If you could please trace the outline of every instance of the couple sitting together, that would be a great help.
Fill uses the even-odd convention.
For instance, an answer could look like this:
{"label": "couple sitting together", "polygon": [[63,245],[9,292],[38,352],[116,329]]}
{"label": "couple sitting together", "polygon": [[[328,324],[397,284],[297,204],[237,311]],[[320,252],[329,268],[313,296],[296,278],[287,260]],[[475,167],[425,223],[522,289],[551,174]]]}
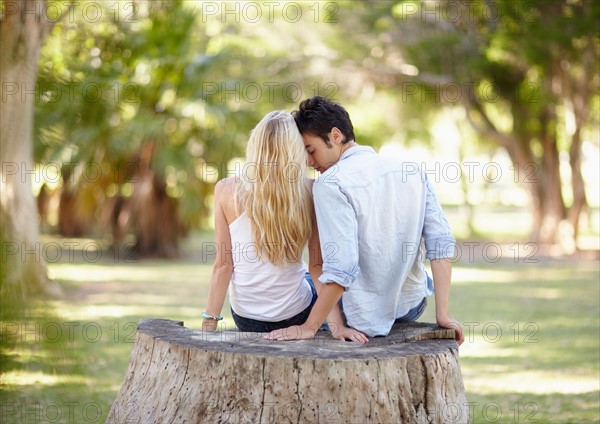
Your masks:
{"label": "couple sitting together", "polygon": [[[448,302],[451,278],[451,260],[455,242],[446,219],[424,172],[404,166],[400,161],[377,154],[373,148],[356,144],[352,122],[346,110],[340,105],[318,96],[303,101],[296,112],[274,111],[265,116],[252,131],[246,149],[246,164],[243,175],[224,179],[216,184],[214,196],[215,233],[217,249],[202,328],[211,331],[216,329],[228,289],[233,320],[241,331],[266,332],[266,340],[312,339],[325,321],[335,339],[367,343],[368,337],[387,336],[395,322],[414,321],[423,313],[430,295],[435,294],[436,320],[441,327],[454,329],[459,345],[464,340],[462,326],[449,315]],[[431,265],[432,279],[425,271],[421,242]],[[322,173],[316,181],[307,177],[307,165]],[[309,256],[308,272],[301,256],[307,244]]]}

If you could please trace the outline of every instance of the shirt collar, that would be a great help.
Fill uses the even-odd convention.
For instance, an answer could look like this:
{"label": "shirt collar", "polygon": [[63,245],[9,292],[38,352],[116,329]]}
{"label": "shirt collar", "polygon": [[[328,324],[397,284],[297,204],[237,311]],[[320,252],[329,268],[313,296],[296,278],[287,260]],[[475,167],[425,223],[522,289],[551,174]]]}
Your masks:
{"label": "shirt collar", "polygon": [[341,156],[339,160],[343,160],[353,155],[359,154],[370,153],[376,153],[374,149],[372,147],[368,146],[357,145],[357,146],[352,147],[345,151],[344,152]]}

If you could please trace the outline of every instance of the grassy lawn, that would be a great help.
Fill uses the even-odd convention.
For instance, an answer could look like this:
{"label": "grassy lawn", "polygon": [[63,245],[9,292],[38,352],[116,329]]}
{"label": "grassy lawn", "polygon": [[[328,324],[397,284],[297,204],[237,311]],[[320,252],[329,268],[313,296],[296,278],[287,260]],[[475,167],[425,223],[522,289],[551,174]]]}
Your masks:
{"label": "grassy lawn", "polygon": [[[464,324],[466,340],[460,350],[463,378],[475,423],[497,422],[506,423],[571,423],[598,422],[600,418],[600,378],[599,305],[600,299],[598,261],[580,263],[547,263],[485,266],[457,267],[454,273],[451,305],[456,317]],[[429,321],[434,320],[433,310],[428,308],[422,319]]]}
{"label": "grassy lawn", "polygon": [[[183,320],[188,327],[199,328],[209,280],[211,257],[206,254],[211,235],[192,238],[186,248],[187,256],[177,261],[116,259],[106,252],[94,262],[66,255],[48,266],[50,273],[65,289],[65,297],[29,310],[27,319],[3,320],[0,423],[103,423],[125,375],[137,321],[145,316]],[[474,423],[573,423],[596,422],[600,421],[600,274],[597,260],[573,261],[542,259],[537,263],[524,263],[511,257],[493,264],[479,259],[455,264],[451,305],[454,316],[465,325],[467,339],[460,350],[462,372]],[[421,320],[432,321],[434,314],[431,305]],[[228,325],[233,325],[227,304],[223,311]],[[6,334],[13,334],[14,345],[7,342]]]}

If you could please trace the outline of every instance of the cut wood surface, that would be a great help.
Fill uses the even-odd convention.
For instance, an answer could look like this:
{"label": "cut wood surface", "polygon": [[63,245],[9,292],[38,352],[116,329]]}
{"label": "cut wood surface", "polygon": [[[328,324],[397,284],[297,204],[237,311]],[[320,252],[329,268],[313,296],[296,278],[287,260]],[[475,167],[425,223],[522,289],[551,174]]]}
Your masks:
{"label": "cut wood surface", "polygon": [[140,321],[126,376],[108,417],[107,423],[358,423],[469,423],[469,413],[458,360],[458,350],[453,331],[425,323],[411,323],[396,325],[388,337],[371,338],[366,345],[334,340],[328,332],[319,332],[313,340],[278,342],[263,340],[264,333],[246,333],[233,330],[209,332],[185,328],[182,322],[159,319],[145,319]]}

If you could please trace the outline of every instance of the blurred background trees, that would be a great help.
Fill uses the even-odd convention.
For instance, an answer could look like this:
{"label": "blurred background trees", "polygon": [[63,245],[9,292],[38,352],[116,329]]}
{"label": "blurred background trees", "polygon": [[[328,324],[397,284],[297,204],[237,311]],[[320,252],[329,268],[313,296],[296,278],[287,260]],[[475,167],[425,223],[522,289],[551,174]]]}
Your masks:
{"label": "blurred background trees", "polygon": [[[179,238],[192,229],[209,227],[214,182],[240,168],[248,132],[265,113],[277,108],[294,109],[302,99],[319,93],[347,105],[355,124],[359,143],[382,147],[390,144],[431,146],[435,136],[444,141],[456,132],[461,197],[455,204],[476,205],[465,165],[473,157],[491,159],[501,151],[507,154],[512,165],[504,171],[528,193],[532,220],[530,242],[559,243],[575,249],[580,215],[588,206],[589,184],[581,168],[585,142],[592,152],[598,152],[600,5],[592,0],[554,0],[534,2],[494,1],[447,1],[283,2],[269,6],[259,2],[134,1],[69,3],[39,0],[43,19],[57,21],[40,52],[35,99],[34,156],[39,178],[33,183],[44,230],[70,237],[100,236],[116,249],[131,247],[141,256],[176,257]],[[4,43],[9,12],[4,2],[2,25]],[[48,19],[49,11],[62,12],[62,19]],[[11,105],[2,101],[3,117]],[[3,148],[2,162],[11,160]]]}
{"label": "blurred background trees", "polygon": [[[285,34],[280,21],[268,29],[234,19],[230,22],[202,14],[202,3],[179,1],[165,2],[126,2],[117,7],[111,3],[95,3],[95,18],[60,22],[43,50],[39,72],[39,100],[36,115],[37,140],[35,153],[38,164],[52,164],[57,174],[54,183],[39,186],[38,204],[47,227],[54,228],[63,236],[101,235],[109,233],[111,242],[120,245],[128,234],[135,236],[135,251],[143,256],[174,257],[177,253],[177,241],[189,228],[207,228],[213,184],[228,173],[228,163],[232,158],[243,155],[247,134],[264,113],[275,108],[288,108],[301,99],[298,93],[308,89],[303,71],[309,61],[302,52],[304,39],[299,32]],[[273,43],[278,38],[283,44]]]}
{"label": "blurred background trees", "polygon": [[[360,68],[367,79],[382,90],[394,93],[397,98],[403,100],[404,112],[422,132],[443,109],[460,108],[465,111],[460,116],[476,131],[476,144],[492,144],[506,151],[511,159],[515,182],[528,189],[533,220],[531,242],[558,243],[574,246],[581,212],[588,207],[581,168],[583,139],[598,142],[599,109],[598,104],[600,49],[599,29],[600,3],[589,1],[557,1],[517,2],[510,0],[482,2],[425,2],[415,1],[393,2],[358,2],[352,6],[356,11],[354,25],[344,25],[343,40],[353,47],[356,58],[348,67],[349,74],[354,72],[361,56]],[[560,155],[568,158],[569,170],[561,172]],[[345,57],[339,65],[349,63]]]}

